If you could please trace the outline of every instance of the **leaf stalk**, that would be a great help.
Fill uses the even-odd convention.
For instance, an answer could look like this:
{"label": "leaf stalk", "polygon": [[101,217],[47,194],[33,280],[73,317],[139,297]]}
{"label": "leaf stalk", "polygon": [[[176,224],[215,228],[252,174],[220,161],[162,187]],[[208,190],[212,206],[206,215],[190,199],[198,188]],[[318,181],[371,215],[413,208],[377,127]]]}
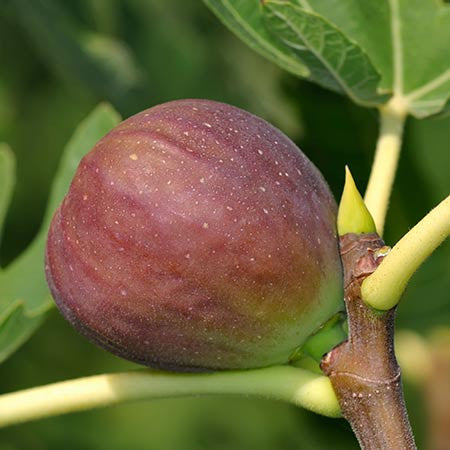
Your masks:
{"label": "leaf stalk", "polygon": [[331,417],[340,417],[340,409],[329,379],[325,376],[292,366],[274,366],[260,369],[206,373],[175,373],[147,370],[100,375],[65,381],[7,394],[0,396],[0,427],[77,411],[81,411],[136,400],[200,395],[219,394],[244,395],[286,401],[324,415]]}
{"label": "leaf stalk", "polygon": [[404,236],[397,243],[386,256],[374,273],[365,279],[361,287],[361,294],[364,301],[375,309],[382,310],[389,310],[398,303],[408,282],[414,273],[426,259],[450,234],[450,196],[448,196]]}
{"label": "leaf stalk", "polygon": [[364,199],[365,203],[371,214],[374,220],[378,234],[382,235],[390,197],[395,177],[401,148],[403,131],[405,120],[407,116],[407,112],[406,105],[402,98],[393,97],[387,104],[379,109],[380,113],[380,130],[373,163]]}

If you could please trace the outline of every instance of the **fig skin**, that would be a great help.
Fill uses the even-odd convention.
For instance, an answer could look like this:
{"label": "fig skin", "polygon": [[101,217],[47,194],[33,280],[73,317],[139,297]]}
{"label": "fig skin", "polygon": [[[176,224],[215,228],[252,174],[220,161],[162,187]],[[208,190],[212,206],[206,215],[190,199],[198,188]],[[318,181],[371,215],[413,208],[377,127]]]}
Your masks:
{"label": "fig skin", "polygon": [[49,232],[46,253],[46,274],[51,291],[61,312],[75,328],[96,344],[121,357],[152,367],[174,370],[207,370],[252,368],[287,363],[291,355],[325,322],[343,308],[342,273],[336,234],[336,204],[322,175],[298,148],[281,132],[260,118],[233,106],[206,100],[179,100],[153,107],[125,120],[98,142],[80,163],[68,193],[53,219]]}

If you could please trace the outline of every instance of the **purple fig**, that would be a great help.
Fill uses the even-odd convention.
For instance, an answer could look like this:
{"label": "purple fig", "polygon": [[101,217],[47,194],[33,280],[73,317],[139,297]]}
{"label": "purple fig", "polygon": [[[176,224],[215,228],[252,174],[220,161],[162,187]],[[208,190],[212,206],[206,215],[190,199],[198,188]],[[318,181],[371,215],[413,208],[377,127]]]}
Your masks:
{"label": "purple fig", "polygon": [[342,308],[342,273],[336,234],[336,204],[325,181],[317,169],[285,135],[262,119],[235,107],[207,100],[180,100],[153,107],[125,120],[98,142],[80,164],[67,195],[52,221],[46,250],[46,273],[52,293],[61,312],[78,330],[92,341],[117,355],[145,365],[175,370],[202,370],[250,368],[286,363],[311,334]]}

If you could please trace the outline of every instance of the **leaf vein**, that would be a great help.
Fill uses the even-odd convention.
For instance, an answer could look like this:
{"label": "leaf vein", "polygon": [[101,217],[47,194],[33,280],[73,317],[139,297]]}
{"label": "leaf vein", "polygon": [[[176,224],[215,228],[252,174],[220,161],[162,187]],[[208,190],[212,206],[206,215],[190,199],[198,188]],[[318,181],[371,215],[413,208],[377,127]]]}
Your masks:
{"label": "leaf vein", "polygon": [[450,80],[450,69],[448,69],[439,76],[422,86],[410,92],[406,97],[409,101],[422,97],[435,89],[439,87],[446,82]]}
{"label": "leaf vein", "polygon": [[274,15],[286,23],[290,28],[299,38],[301,40],[307,44],[309,49],[314,55],[327,69],[335,79],[341,86],[348,96],[356,102],[360,100],[356,98],[350,88],[347,84],[340,76],[337,72],[329,63],[318,50],[313,47],[309,42],[305,35],[301,33],[302,30],[297,28],[285,15],[277,11],[273,11]]}
{"label": "leaf vein", "polygon": [[403,52],[401,36],[401,24],[399,6],[398,0],[389,0],[389,2],[391,13],[391,33],[393,49],[393,58],[394,80],[394,92],[400,95],[403,93]]}
{"label": "leaf vein", "polygon": [[250,35],[264,48],[272,52],[275,57],[279,58],[279,60],[283,61],[292,68],[292,61],[288,58],[274,46],[269,44],[266,40],[260,38],[258,34],[243,20],[237,9],[234,8],[228,0],[223,0],[224,5],[229,11],[241,27]]}

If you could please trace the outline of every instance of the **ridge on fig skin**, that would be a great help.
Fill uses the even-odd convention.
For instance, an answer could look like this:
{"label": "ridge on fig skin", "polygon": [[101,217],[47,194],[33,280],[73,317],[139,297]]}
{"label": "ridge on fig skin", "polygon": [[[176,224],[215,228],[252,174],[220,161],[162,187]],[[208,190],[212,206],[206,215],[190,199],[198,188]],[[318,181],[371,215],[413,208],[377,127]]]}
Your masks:
{"label": "ridge on fig skin", "polygon": [[206,100],[180,100],[156,106],[127,119],[100,140],[80,164],[69,191],[51,223],[46,252],[46,271],[51,291],[61,312],[79,331],[98,345],[124,358],[153,367],[175,370],[207,370],[251,368],[287,363],[293,351],[332,316],[343,309],[342,271],[336,234],[336,204],[322,175],[290,139],[265,121],[236,107]]}

